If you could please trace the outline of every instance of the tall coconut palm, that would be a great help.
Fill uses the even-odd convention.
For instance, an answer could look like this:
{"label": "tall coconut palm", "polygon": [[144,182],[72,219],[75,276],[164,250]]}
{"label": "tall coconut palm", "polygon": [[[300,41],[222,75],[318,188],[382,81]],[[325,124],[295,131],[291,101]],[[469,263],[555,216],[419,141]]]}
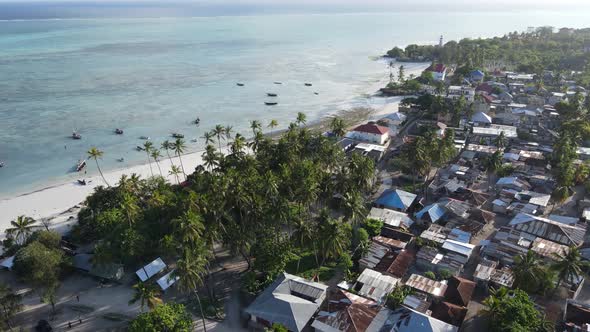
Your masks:
{"label": "tall coconut palm", "polygon": [[507,140],[505,136],[504,131],[503,131],[494,139],[494,143],[498,148],[502,149],[506,146],[506,142]]}
{"label": "tall coconut palm", "polygon": [[162,156],[160,150],[158,149],[152,149],[151,153],[151,157],[153,158],[157,165],[160,174],[163,178],[163,174],[161,168],[159,164],[159,160],[161,157]]}
{"label": "tall coconut palm", "polygon": [[175,176],[176,180],[177,180],[177,184],[180,184],[180,180],[179,175],[180,173],[181,175],[182,171],[178,166],[174,165],[172,165],[170,170],[169,171],[169,175]]}
{"label": "tall coconut palm", "polygon": [[238,132],[235,136],[234,140],[231,147],[232,153],[235,155],[242,155],[244,148],[246,145],[246,141],[244,137],[240,134]]}
{"label": "tall coconut palm", "polygon": [[260,122],[256,120],[252,120],[250,123],[250,128],[252,129],[253,137],[255,137],[257,132],[261,130],[261,124]]}
{"label": "tall coconut palm", "polygon": [[556,288],[560,285],[562,281],[572,282],[579,277],[585,274],[584,269],[590,267],[590,262],[582,261],[581,254],[579,248],[574,246],[570,246],[565,253],[559,254],[554,252],[554,256],[557,261],[551,265],[552,269],[557,272],[558,277],[558,281]]}
{"label": "tall coconut palm", "polygon": [[169,152],[172,148],[172,145],[170,141],[166,140],[161,144],[161,148],[165,150],[168,157],[170,161],[171,166],[175,165],[174,164],[173,161]]}
{"label": "tall coconut palm", "polygon": [[205,140],[205,144],[208,145],[214,142],[213,140],[214,134],[211,132],[205,132],[202,138]]}
{"label": "tall coconut palm", "polygon": [[145,141],[143,145],[145,151],[146,151],[148,163],[150,170],[151,176],[153,177],[154,175],[151,163],[150,155],[153,147],[153,143],[149,141]]}
{"label": "tall coconut palm", "polygon": [[224,132],[225,138],[228,142],[228,146],[229,145],[229,141],[233,138],[232,137],[233,126],[227,125],[224,128]]}
{"label": "tall coconut palm", "polygon": [[322,252],[322,263],[320,264],[322,267],[327,259],[335,259],[341,256],[341,255],[350,244],[351,233],[350,230],[350,225],[330,218],[327,221],[320,224],[317,236],[319,237],[320,245]]}
{"label": "tall coconut palm", "polygon": [[535,252],[530,250],[524,255],[518,255],[514,257],[514,265],[513,269],[517,286],[525,290],[535,291],[544,272],[542,269],[539,258]]}
{"label": "tall coconut palm", "polygon": [[161,294],[160,293],[155,286],[141,282],[139,282],[132,287],[135,291],[133,298],[129,302],[129,306],[139,301],[141,305],[141,310],[143,313],[143,310],[146,305],[151,311],[157,306],[163,303],[162,299],[160,298]]}
{"label": "tall coconut palm", "polygon": [[204,161],[204,165],[209,169],[209,171],[213,170],[213,168],[219,165],[219,159],[214,147],[211,145],[207,145],[207,146],[204,153],[203,153],[202,157]]}
{"label": "tall coconut palm", "polygon": [[10,223],[12,227],[6,229],[6,234],[10,236],[19,244],[24,244],[33,231],[34,226],[33,226],[36,222],[36,220],[30,217],[22,215],[18,216],[16,220],[12,220]]}
{"label": "tall coconut palm", "polygon": [[353,224],[351,225],[357,226],[360,220],[366,213],[366,209],[364,205],[363,199],[359,193],[355,191],[356,192],[350,193],[346,193],[344,196],[344,202],[345,212],[347,219]]}
{"label": "tall coconut palm", "polygon": [[500,151],[496,151],[490,156],[486,159],[485,164],[486,169],[488,174],[488,186],[491,187],[492,185],[492,176],[496,174],[498,170],[502,167],[502,154]]}
{"label": "tall coconut palm", "polygon": [[487,306],[487,308],[483,309],[482,312],[485,315],[489,317],[490,321],[494,321],[503,310],[502,306],[505,298],[509,295],[509,290],[503,286],[498,289],[491,289],[490,294],[485,300],[484,298],[483,304]]}
{"label": "tall coconut palm", "polygon": [[272,119],[269,124],[268,126],[271,130],[271,137],[275,136],[274,135],[274,131],[273,133],[274,128],[278,126],[278,121],[274,119]]}
{"label": "tall coconut palm", "polygon": [[346,133],[345,129],[345,125],[343,120],[337,117],[334,117],[331,121],[330,127],[333,134],[337,137],[343,137]]}
{"label": "tall coconut palm", "polygon": [[95,147],[92,147],[87,153],[89,157],[95,160],[97,168],[103,180],[108,187],[110,187],[99,166],[98,159],[99,157],[100,159],[103,155],[103,151],[100,150]]}
{"label": "tall coconut palm", "polygon": [[221,151],[221,139],[224,137],[225,129],[223,126],[218,124],[219,125],[216,125],[212,132],[217,138],[219,149],[220,153]]}
{"label": "tall coconut palm", "polygon": [[296,120],[296,124],[300,126],[300,125],[304,125],[306,122],[306,115],[304,113],[300,112],[298,112]]}
{"label": "tall coconut palm", "polygon": [[181,156],[184,152],[186,148],[185,141],[181,138],[177,138],[173,144],[172,146],[175,153],[178,157],[181,166],[182,172],[186,177],[186,173],[183,164]]}
{"label": "tall coconut palm", "polygon": [[178,290],[186,294],[193,293],[197,300],[200,310],[204,331],[206,332],[206,322],[199,294],[197,290],[199,286],[203,284],[202,276],[206,270],[207,259],[205,256],[195,253],[185,251],[177,262],[176,267],[172,274],[172,278],[178,278],[177,285]]}

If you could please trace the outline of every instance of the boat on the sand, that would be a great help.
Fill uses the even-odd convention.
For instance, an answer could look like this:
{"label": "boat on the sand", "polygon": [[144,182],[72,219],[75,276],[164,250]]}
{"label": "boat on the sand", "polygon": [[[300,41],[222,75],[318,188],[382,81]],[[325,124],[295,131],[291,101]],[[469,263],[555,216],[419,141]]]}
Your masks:
{"label": "boat on the sand", "polygon": [[173,133],[170,135],[174,138],[184,138],[184,135],[180,133],[175,133],[177,132]]}
{"label": "boat on the sand", "polygon": [[275,93],[267,93],[267,96],[270,97],[276,97],[279,96]]}
{"label": "boat on the sand", "polygon": [[125,132],[121,129],[119,128],[116,128],[114,132],[116,133],[114,134],[121,135]]}
{"label": "boat on the sand", "polygon": [[79,172],[83,170],[86,166],[86,160],[79,160],[76,167],[76,171]]}
{"label": "boat on the sand", "polygon": [[269,106],[273,106],[278,104],[278,102],[265,102],[265,105]]}

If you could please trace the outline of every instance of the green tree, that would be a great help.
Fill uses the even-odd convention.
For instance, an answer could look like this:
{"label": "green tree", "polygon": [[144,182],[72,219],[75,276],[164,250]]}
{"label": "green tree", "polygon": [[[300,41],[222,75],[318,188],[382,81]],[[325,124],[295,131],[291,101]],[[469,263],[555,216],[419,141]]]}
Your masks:
{"label": "green tree", "polygon": [[141,314],[130,323],[128,330],[131,332],[159,332],[163,331],[176,332],[188,332],[193,330],[191,315],[186,310],[182,304],[164,304],[156,307],[152,311]]}
{"label": "green tree", "polygon": [[562,254],[554,253],[554,255],[556,262],[551,265],[552,269],[557,272],[558,276],[558,281],[556,287],[557,289],[563,280],[564,281],[571,283],[580,276],[585,275],[584,269],[590,268],[590,263],[582,260],[581,254],[579,248],[574,246],[570,246],[566,252]]}
{"label": "green tree", "polygon": [[172,165],[170,170],[169,171],[169,175],[171,175],[175,177],[177,181],[177,184],[180,184],[180,180],[179,175],[182,174],[182,170],[177,166],[176,165]]}
{"label": "green tree", "polygon": [[381,228],[382,228],[384,224],[381,220],[377,219],[367,218],[363,224],[362,227],[367,230],[368,234],[371,238],[376,236],[380,234],[381,232]]}
{"label": "green tree", "polygon": [[494,140],[494,144],[500,149],[503,149],[506,145],[508,143],[503,130]]}
{"label": "green tree", "polygon": [[4,284],[0,284],[0,329],[5,330],[12,330],[12,319],[23,307],[21,303],[22,297],[19,295],[13,292],[11,288]]}
{"label": "green tree", "polygon": [[403,82],[405,81],[405,67],[402,65],[400,65],[398,69],[398,82],[402,83]]}
{"label": "green tree", "polygon": [[300,126],[302,125],[305,125],[306,121],[306,115],[304,113],[300,112],[297,113],[296,124]]}
{"label": "green tree", "polygon": [[159,305],[163,303],[159,290],[153,285],[140,282],[132,286],[135,292],[133,298],[129,301],[129,305],[134,304],[139,301],[140,305],[141,311],[143,311],[146,305],[151,310],[155,309]]}
{"label": "green tree", "polygon": [[519,289],[510,290],[503,287],[499,289],[490,291],[491,295],[482,302],[487,307],[482,311],[490,320],[489,330],[494,332],[515,331],[541,331],[544,325],[544,321],[526,292]]}
{"label": "green tree", "polygon": [[5,231],[8,237],[14,238],[17,244],[21,245],[25,243],[33,231],[36,220],[30,217],[24,216],[26,215],[22,215],[17,217],[17,219],[10,222],[11,227],[6,229]]}
{"label": "green tree", "polygon": [[39,241],[33,241],[24,247],[18,250],[15,256],[13,269],[16,275],[22,280],[30,284],[40,295],[41,299],[50,303],[55,314],[55,291],[59,285],[59,278],[61,271],[61,267],[64,263],[64,253],[57,247],[48,247]]}
{"label": "green tree", "polygon": [[157,165],[160,174],[163,178],[163,174],[159,163],[159,159],[162,157],[161,153],[159,149],[152,149],[150,156],[153,158]]}
{"label": "green tree", "polygon": [[277,323],[273,323],[271,327],[266,329],[265,328],[265,332],[288,332],[288,329],[282,325]]}
{"label": "green tree", "polygon": [[97,159],[102,157],[104,153],[100,150],[95,147],[92,147],[87,153],[89,157],[95,160],[97,168],[103,180],[108,187],[109,185],[101,170]]}
{"label": "green tree", "polygon": [[343,120],[337,117],[333,117],[331,121],[330,127],[332,132],[335,136],[339,138],[344,136],[346,134],[346,130],[345,125]]}
{"label": "green tree", "polygon": [[170,162],[171,166],[175,165],[174,164],[173,162],[170,154],[169,151],[172,150],[172,144],[170,141],[166,140],[161,144],[161,148],[165,150]]}
{"label": "green tree", "polygon": [[275,136],[274,135],[273,131],[278,125],[278,121],[276,119],[272,119],[269,123],[268,127],[271,129],[271,137]]}
{"label": "green tree", "polygon": [[206,331],[206,326],[205,315],[202,306],[201,300],[198,292],[198,288],[203,282],[202,276],[205,272],[207,261],[207,257],[197,250],[192,251],[184,251],[181,258],[177,262],[177,266],[172,275],[174,278],[178,277],[177,286],[180,291],[186,294],[192,293],[197,300],[204,331]]}
{"label": "green tree", "polygon": [[424,273],[424,276],[430,279],[435,280],[436,280],[436,276],[434,272],[430,271],[428,271]]}
{"label": "green tree", "polygon": [[413,290],[409,287],[404,285],[397,285],[394,289],[387,297],[386,304],[390,310],[394,310],[400,307],[407,296],[413,294]]}
{"label": "green tree", "polygon": [[515,277],[515,286],[516,286],[528,292],[533,292],[537,291],[539,284],[544,273],[541,263],[537,254],[534,251],[530,250],[524,255],[518,255],[514,257],[514,265],[513,270]]}
{"label": "green tree", "polygon": [[153,147],[153,143],[149,141],[145,141],[143,146],[145,151],[147,155],[147,159],[150,170],[151,175],[152,177],[154,176],[153,171],[151,164],[151,158],[150,160],[151,154],[151,152]]}
{"label": "green tree", "polygon": [[172,148],[175,153],[178,157],[181,167],[183,175],[186,177],[186,173],[183,164],[181,155],[185,152],[186,146],[184,140],[181,138],[177,138],[173,144],[172,142]]}
{"label": "green tree", "polygon": [[253,137],[255,137],[257,132],[259,132],[261,129],[261,124],[260,122],[256,120],[252,120],[250,123],[250,127],[252,130]]}

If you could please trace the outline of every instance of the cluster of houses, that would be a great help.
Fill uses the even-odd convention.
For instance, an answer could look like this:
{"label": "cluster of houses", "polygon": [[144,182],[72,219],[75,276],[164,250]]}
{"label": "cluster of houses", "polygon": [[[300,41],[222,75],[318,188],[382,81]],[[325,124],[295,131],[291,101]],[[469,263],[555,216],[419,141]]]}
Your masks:
{"label": "cluster of houses", "polygon": [[[407,142],[407,137],[396,139],[397,130],[414,115],[414,126],[425,125],[435,129],[441,137],[450,126],[455,130],[457,157],[440,169],[422,189],[414,193],[395,187],[386,190],[374,201],[367,218],[382,220],[383,224],[380,234],[372,238],[369,247],[358,262],[359,274],[354,282],[343,281],[334,288],[284,273],[247,308],[251,326],[264,328],[276,323],[285,326],[289,331],[406,332],[445,332],[467,330],[465,321],[477,316],[478,306],[469,306],[475,293],[487,296],[489,288],[514,287],[514,257],[533,250],[546,264],[555,261],[557,254],[564,254],[570,246],[579,246],[585,259],[590,259],[590,246],[585,245],[586,221],[590,216],[590,201],[580,199],[573,209],[561,209],[550,200],[556,185],[548,162],[560,123],[560,117],[554,105],[586,90],[572,82],[563,81],[561,92],[551,92],[538,85],[536,75],[496,71],[487,75],[478,69],[465,78],[463,86],[449,86],[443,96],[452,100],[462,95],[475,111],[461,120],[458,127],[443,116],[436,121],[423,121],[415,118],[416,110],[408,109],[394,113],[376,122],[370,122],[352,129],[340,143],[347,153],[360,153],[379,161],[400,142]],[[548,317],[561,323],[564,331],[590,331],[590,306],[576,300],[584,286],[584,277],[563,282],[568,293],[559,317]],[[496,152],[501,152],[503,166],[509,174],[496,175],[487,172],[485,161]],[[426,70],[433,72],[434,81],[448,81],[446,66],[434,64]],[[394,306],[388,302],[389,295],[403,288],[411,290],[400,305]],[[590,158],[590,149],[579,148],[578,153],[581,160]],[[544,73],[548,82],[552,73]]]}

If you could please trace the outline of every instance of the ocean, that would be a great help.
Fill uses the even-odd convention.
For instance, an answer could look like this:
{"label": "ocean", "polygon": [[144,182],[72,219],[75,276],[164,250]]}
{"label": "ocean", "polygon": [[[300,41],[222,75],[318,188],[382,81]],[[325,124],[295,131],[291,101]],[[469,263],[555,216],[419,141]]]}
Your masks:
{"label": "ocean", "polygon": [[[280,129],[286,127],[298,112],[305,112],[309,122],[350,107],[383,105],[386,100],[372,96],[388,79],[387,62],[378,58],[390,48],[415,43],[437,43],[441,34],[447,40],[468,37],[485,37],[526,30],[530,26],[583,27],[587,22],[587,12],[547,12],[525,13],[474,12],[452,13],[407,11],[388,13],[257,14],[190,17],[110,18],[101,17],[76,19],[71,15],[46,19],[1,16],[0,25],[0,160],[7,165],[0,169],[0,196],[22,193],[77,177],[70,171],[90,147],[95,146],[105,152],[101,162],[105,170],[124,167],[146,161],[146,153],[134,151],[143,142],[138,136],[149,136],[157,146],[173,132],[184,133],[190,151],[203,149],[203,134],[217,124],[233,126],[234,130],[250,137],[249,120],[260,120],[265,127],[272,118],[278,120]],[[277,106],[265,106],[267,92],[277,93]],[[82,140],[73,140],[69,137],[74,129],[82,135]],[[124,129],[124,135],[114,135],[114,128]],[[198,127],[190,122],[198,116],[201,121]],[[405,64],[409,71],[419,65]]]}

